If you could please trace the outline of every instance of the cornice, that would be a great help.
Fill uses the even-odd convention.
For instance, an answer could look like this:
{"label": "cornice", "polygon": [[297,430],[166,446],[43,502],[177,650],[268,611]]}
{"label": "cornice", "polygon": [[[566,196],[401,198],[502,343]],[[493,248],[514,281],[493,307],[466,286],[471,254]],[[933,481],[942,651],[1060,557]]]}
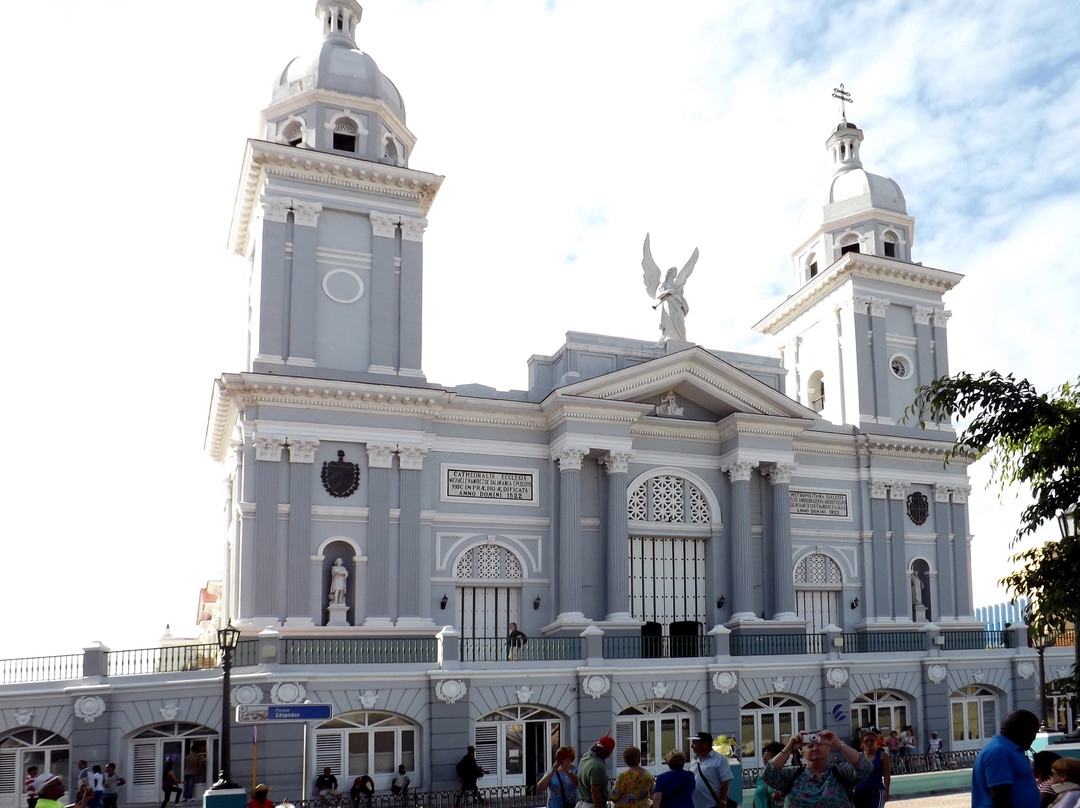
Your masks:
{"label": "cornice", "polygon": [[774,416],[760,416],[749,414],[736,414],[727,417],[719,423],[718,430],[719,440],[724,441],[746,435],[773,437],[790,440],[801,434],[813,424],[809,421],[786,418]]}
{"label": "cornice", "polygon": [[540,407],[545,417],[548,428],[553,429],[569,422],[577,422],[621,424],[635,424],[643,416],[654,409],[654,405],[609,399],[599,399],[571,396],[556,391],[543,400]]}
{"label": "cornice", "polygon": [[908,459],[931,460],[944,463],[946,460],[950,463],[964,468],[974,462],[976,458],[973,452],[964,452],[954,455],[951,444],[935,443],[901,438],[881,436],[868,436],[861,450],[870,456]]}
{"label": "cornice", "polygon": [[954,288],[963,278],[961,274],[901,261],[896,259],[858,253],[847,253],[785,300],[764,318],[754,325],[754,329],[763,333],[775,335],[795,319],[826,298],[846,282],[860,279],[882,281],[903,287],[942,294]]}
{"label": "cornice", "polygon": [[689,440],[700,442],[719,443],[720,439],[717,423],[677,421],[671,419],[656,417],[646,417],[632,425],[630,434],[634,437],[645,437],[662,439]]}
{"label": "cornice", "polygon": [[249,138],[246,147],[242,173],[235,200],[229,239],[230,250],[241,255],[245,254],[250,236],[250,225],[259,196],[259,192],[267,176],[308,181],[337,188],[377,195],[414,203],[425,217],[443,181],[443,176],[326,152],[303,149]]}
{"label": "cornice", "polygon": [[322,102],[341,107],[349,112],[360,111],[382,113],[382,123],[405,144],[410,155],[415,146],[417,138],[398,117],[384,100],[367,98],[320,88],[313,88],[281,99],[272,103],[261,112],[261,122],[264,132],[268,120],[288,112],[298,118],[303,117],[300,113],[312,103]]}

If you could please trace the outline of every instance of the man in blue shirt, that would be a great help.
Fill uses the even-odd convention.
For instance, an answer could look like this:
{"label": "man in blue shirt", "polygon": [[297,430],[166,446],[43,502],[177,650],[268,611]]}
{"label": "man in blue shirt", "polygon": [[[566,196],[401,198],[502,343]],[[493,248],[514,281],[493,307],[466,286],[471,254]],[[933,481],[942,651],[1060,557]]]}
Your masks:
{"label": "man in blue shirt", "polygon": [[1035,714],[1025,710],[1018,710],[1007,715],[1002,723],[1000,732],[980,752],[975,761],[972,778],[972,808],[1040,808],[1040,796],[1035,781],[1030,762],[1025,753],[1035,738],[1041,722]]}

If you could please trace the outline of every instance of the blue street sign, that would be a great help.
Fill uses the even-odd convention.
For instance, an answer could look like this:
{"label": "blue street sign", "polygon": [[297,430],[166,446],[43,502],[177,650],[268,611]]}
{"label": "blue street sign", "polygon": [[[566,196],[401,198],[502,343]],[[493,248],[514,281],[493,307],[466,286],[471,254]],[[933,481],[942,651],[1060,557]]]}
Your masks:
{"label": "blue street sign", "polygon": [[237,705],[236,710],[236,723],[243,723],[319,721],[331,719],[333,712],[332,705],[326,704],[303,704],[281,705],[252,704],[254,705]]}

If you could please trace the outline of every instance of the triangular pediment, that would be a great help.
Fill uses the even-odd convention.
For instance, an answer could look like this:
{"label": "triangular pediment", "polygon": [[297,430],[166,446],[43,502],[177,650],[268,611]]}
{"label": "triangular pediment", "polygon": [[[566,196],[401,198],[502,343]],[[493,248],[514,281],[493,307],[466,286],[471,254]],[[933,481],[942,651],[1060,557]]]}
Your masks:
{"label": "triangular pediment", "polygon": [[657,415],[693,421],[718,422],[735,414],[818,420],[819,415],[749,374],[700,347],[695,347],[559,388],[559,395],[662,406],[664,396],[674,391],[675,398],[672,403],[683,411],[681,415]]}

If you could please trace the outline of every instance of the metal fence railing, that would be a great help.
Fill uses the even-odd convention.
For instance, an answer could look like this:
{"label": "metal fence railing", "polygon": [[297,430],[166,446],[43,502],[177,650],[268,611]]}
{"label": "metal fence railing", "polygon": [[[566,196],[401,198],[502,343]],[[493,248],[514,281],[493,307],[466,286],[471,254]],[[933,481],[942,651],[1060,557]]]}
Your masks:
{"label": "metal fence railing", "polygon": [[602,651],[604,659],[692,658],[712,656],[712,637],[695,635],[685,636],[605,636],[602,640]]}
{"label": "metal fence railing", "polygon": [[282,641],[282,663],[303,665],[318,664],[363,664],[418,663],[434,664],[437,659],[437,641],[434,637],[414,638],[380,638],[306,638],[286,639]]}
{"label": "metal fence railing", "polygon": [[823,653],[824,642],[822,634],[739,634],[730,635],[730,655],[736,656],[815,654]]}
{"label": "metal fence railing", "polygon": [[972,630],[947,630],[941,632],[941,636],[945,638],[944,650],[952,651],[959,650],[979,650],[1005,648],[1011,647],[1010,631],[1004,630],[991,630],[976,629]]}
{"label": "metal fence railing", "polygon": [[897,632],[864,632],[842,633],[844,642],[843,651],[849,653],[902,652],[918,652],[923,650],[924,644],[923,633],[916,631],[901,631]]}
{"label": "metal fence railing", "polygon": [[513,661],[559,661],[583,659],[582,642],[581,637],[530,637],[522,646],[510,646],[504,636],[499,638],[461,638],[460,643],[461,660],[482,662]]}
{"label": "metal fence railing", "polygon": [[44,681],[76,679],[82,677],[83,654],[70,654],[64,655],[8,659],[0,660],[0,684],[15,684]]}
{"label": "metal fence railing", "polygon": [[113,651],[108,651],[106,655],[107,663],[106,667],[107,675],[117,676],[190,671],[216,668],[220,665],[219,656],[220,652],[216,644],[200,644]]}
{"label": "metal fence railing", "polygon": [[[892,776],[940,771],[971,769],[979,750],[961,750],[963,751],[942,752],[935,755],[923,754],[890,757]],[[753,789],[756,780],[763,767],[743,767],[743,789]]]}

